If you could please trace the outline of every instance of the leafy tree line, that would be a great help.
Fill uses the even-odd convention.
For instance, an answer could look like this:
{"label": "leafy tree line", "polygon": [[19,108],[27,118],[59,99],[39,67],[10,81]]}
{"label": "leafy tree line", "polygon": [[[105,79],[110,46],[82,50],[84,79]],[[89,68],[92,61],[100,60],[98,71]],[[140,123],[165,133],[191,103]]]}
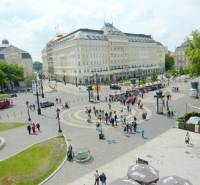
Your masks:
{"label": "leafy tree line", "polygon": [[24,77],[23,79],[24,73],[23,68],[18,66],[19,65],[14,64],[10,64],[2,60],[0,60],[0,86],[1,90],[2,90],[9,85],[12,87],[10,88],[14,87],[14,86],[19,84],[19,81],[23,81]]}
{"label": "leafy tree line", "polygon": [[188,46],[185,51],[185,53],[187,56],[189,60],[189,71],[191,76],[196,75],[200,75],[200,31],[197,30],[193,31],[191,35],[191,39],[187,38]]}

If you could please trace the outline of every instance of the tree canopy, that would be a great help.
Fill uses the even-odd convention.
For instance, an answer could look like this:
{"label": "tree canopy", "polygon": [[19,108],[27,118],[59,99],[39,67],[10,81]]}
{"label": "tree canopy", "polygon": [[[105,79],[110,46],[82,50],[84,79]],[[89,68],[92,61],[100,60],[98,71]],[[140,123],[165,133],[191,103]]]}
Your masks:
{"label": "tree canopy", "polygon": [[15,83],[23,80],[24,72],[23,73],[23,68],[18,66],[19,65],[14,64],[10,64],[2,60],[0,60],[0,84],[1,88],[6,85]]}
{"label": "tree canopy", "polygon": [[173,69],[174,65],[174,59],[170,54],[166,54],[165,57],[165,70],[168,71]]}
{"label": "tree canopy", "polygon": [[33,70],[37,72],[43,71],[42,70],[43,64],[41,62],[37,61],[36,60],[33,64]]}
{"label": "tree canopy", "polygon": [[188,39],[188,46],[185,51],[185,53],[188,57],[189,59],[189,69],[191,74],[194,75],[200,75],[200,31],[196,30],[194,31],[193,31],[191,35],[192,37],[192,39]]}

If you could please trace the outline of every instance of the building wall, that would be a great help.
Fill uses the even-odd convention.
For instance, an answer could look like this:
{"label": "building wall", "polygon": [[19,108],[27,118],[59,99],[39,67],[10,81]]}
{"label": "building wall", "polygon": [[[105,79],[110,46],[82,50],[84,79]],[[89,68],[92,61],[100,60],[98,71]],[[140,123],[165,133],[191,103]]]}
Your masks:
{"label": "building wall", "polygon": [[101,80],[115,80],[128,77],[127,76],[132,77],[142,71],[146,75],[151,75],[155,70],[158,74],[164,72],[165,49],[162,45],[156,42],[142,43],[144,42],[129,42],[127,37],[119,36],[114,36],[110,35],[112,36],[108,36],[108,40],[91,40],[79,39],[61,42],[57,42],[53,44],[49,53],[47,48],[45,48],[42,53],[43,56],[44,72],[48,76],[49,60],[48,58],[51,54],[52,63],[54,70],[54,74],[61,80],[65,79],[67,82],[74,83],[78,80],[78,83],[86,83],[89,81],[95,80],[96,72]]}
{"label": "building wall", "polygon": [[26,77],[32,75],[33,73],[32,59],[30,58],[24,59],[21,57],[21,53],[19,53],[13,49],[14,50],[9,50],[9,52],[4,54],[5,57],[5,61],[9,62],[7,63],[17,64],[19,66],[23,67],[24,71],[24,76]]}
{"label": "building wall", "polygon": [[183,68],[185,69],[189,67],[189,61],[186,55],[185,54],[185,49],[187,48],[183,47],[180,47],[176,49],[174,53],[174,57],[175,65],[176,69]]}

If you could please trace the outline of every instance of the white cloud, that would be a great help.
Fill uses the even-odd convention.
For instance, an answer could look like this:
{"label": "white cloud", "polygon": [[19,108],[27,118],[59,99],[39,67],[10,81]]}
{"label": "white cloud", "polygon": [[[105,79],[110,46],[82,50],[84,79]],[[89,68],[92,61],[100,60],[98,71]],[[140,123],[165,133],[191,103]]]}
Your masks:
{"label": "white cloud", "polygon": [[40,1],[34,0],[1,0],[0,13],[0,23],[1,27],[0,34],[0,38],[6,37],[15,45],[30,52],[35,60],[41,60],[41,50],[56,31],[54,26],[59,25],[59,30],[63,32],[70,32],[81,27],[86,27],[95,29],[99,29],[102,27],[104,19],[111,21],[113,20],[115,26],[125,32],[141,33],[150,34],[157,40],[168,46],[172,50],[183,41],[185,37],[189,35],[192,30],[200,28],[199,26],[198,17],[200,17],[200,2],[197,0],[179,0],[175,1],[171,0],[166,1],[158,0],[142,0],[138,1],[134,0],[58,0],[44,0]]}

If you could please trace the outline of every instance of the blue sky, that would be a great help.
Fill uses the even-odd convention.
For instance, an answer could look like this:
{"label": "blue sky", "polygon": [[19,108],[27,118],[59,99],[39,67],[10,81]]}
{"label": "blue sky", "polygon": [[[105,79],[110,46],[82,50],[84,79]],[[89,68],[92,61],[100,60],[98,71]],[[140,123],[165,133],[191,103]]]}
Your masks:
{"label": "blue sky", "polygon": [[79,28],[87,28],[100,29],[103,25],[104,19],[108,22],[112,21],[117,28],[124,32],[137,33],[151,34],[153,38],[167,46],[172,51],[183,42],[186,37],[190,35],[192,30],[196,29],[200,29],[200,23],[199,19],[200,15],[200,0],[166,0],[168,1],[160,0],[39,0],[1,0],[0,13],[0,40],[6,38],[13,44],[29,52],[32,56],[34,60],[42,61],[41,56],[41,51],[56,32],[64,32],[68,33]]}

